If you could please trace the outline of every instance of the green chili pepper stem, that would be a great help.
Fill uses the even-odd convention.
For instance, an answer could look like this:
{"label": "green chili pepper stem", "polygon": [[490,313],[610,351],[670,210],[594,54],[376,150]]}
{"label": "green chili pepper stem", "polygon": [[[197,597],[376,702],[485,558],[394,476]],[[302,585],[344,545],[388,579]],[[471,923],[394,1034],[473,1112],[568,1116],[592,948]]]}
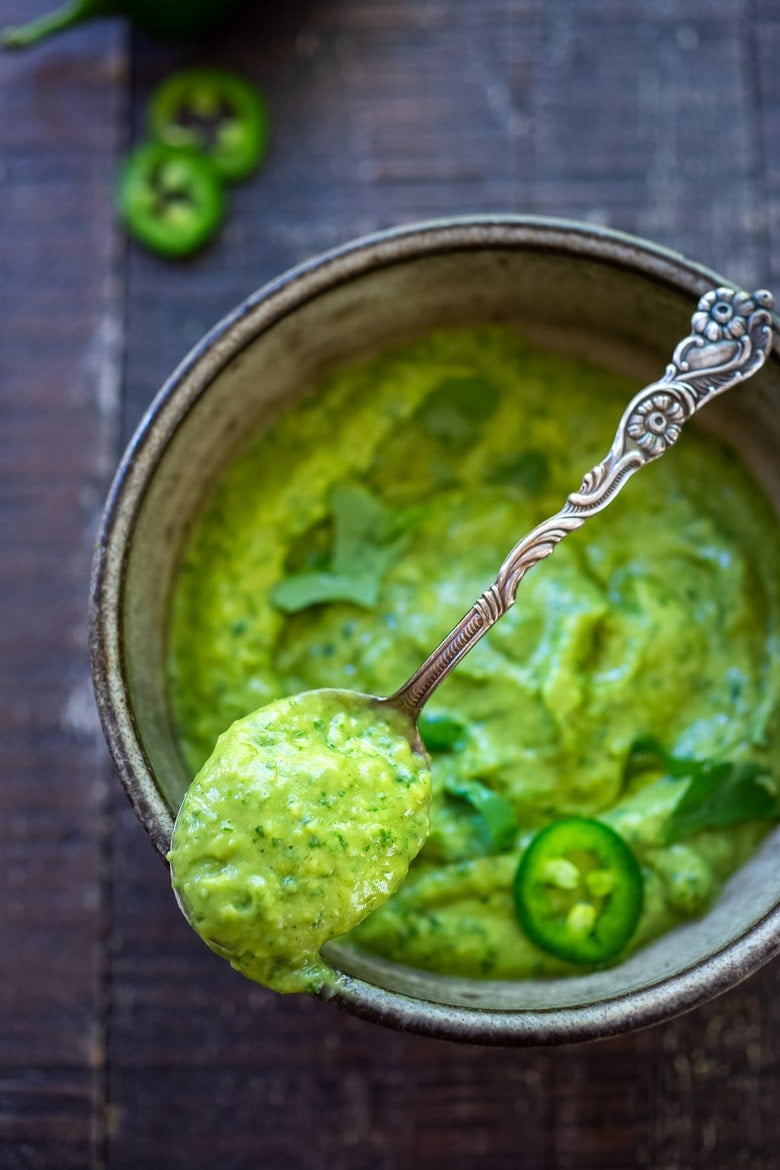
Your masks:
{"label": "green chili pepper stem", "polygon": [[8,27],[2,31],[2,42],[7,48],[21,49],[33,44],[48,36],[89,20],[112,15],[117,11],[115,4],[110,0],[71,0],[61,7],[39,18],[17,27]]}

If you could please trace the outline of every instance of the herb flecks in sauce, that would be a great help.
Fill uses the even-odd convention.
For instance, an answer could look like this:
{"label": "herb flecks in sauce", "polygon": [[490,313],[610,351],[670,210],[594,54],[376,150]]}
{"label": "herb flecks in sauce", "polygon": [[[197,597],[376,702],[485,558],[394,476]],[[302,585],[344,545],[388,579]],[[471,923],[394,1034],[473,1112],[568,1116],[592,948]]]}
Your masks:
{"label": "herb flecks in sauce", "polygon": [[[644,903],[631,950],[710,905],[722,883],[759,845],[768,820],[702,827],[683,840],[664,845],[664,831],[688,782],[668,775],[666,767],[627,768],[637,735],[652,735],[680,758],[756,766],[780,777],[780,536],[776,516],[731,450],[692,427],[666,459],[646,469],[612,505],[523,582],[517,604],[446,680],[425,711],[421,730],[432,754],[433,803],[430,836],[397,893],[350,934],[354,945],[414,966],[475,977],[516,978],[569,973],[574,968],[530,942],[513,913],[513,883],[521,854],[537,830],[564,816],[594,817],[618,831],[636,855],[644,877]],[[539,352],[504,328],[442,332],[338,372],[280,419],[225,476],[186,553],[174,603],[170,686],[184,750],[195,771],[230,721],[279,696],[321,685],[388,695],[408,677],[494,576],[497,565],[520,536],[555,510],[612,442],[614,427],[635,387],[585,363]],[[405,545],[382,573],[371,609],[344,599],[283,613],[268,598],[290,574],[333,565],[334,497],[340,485],[363,486],[392,518],[402,517]],[[474,802],[452,792],[460,782],[477,783],[509,803],[519,829],[514,841],[497,850]],[[307,564],[300,550],[313,548],[321,561]]]}
{"label": "herb flecks in sauce", "polygon": [[396,890],[428,833],[431,777],[424,759],[411,750],[400,717],[355,698],[323,691],[282,699],[234,723],[217,741],[217,746],[189,788],[178,816],[170,856],[173,883],[189,921],[206,943],[242,973],[281,992],[314,990],[332,975],[318,954],[323,944],[349,931]]}

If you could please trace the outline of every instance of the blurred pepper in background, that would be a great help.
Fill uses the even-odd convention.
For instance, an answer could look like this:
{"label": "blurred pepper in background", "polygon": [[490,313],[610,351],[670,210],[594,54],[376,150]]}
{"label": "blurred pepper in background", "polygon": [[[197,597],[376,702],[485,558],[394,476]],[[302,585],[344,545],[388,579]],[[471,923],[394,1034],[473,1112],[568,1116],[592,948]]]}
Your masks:
{"label": "blurred pepper in background", "polygon": [[140,27],[152,33],[173,37],[190,37],[199,35],[222,21],[243,0],[72,0],[60,8],[38,19],[21,26],[5,28],[2,33],[2,43],[8,48],[24,48],[50,35],[94,19],[116,16],[125,16]]}
{"label": "blurred pepper in background", "polygon": [[150,139],[131,153],[120,173],[117,196],[118,213],[129,233],[150,250],[170,258],[188,256],[212,240],[223,222],[225,211],[223,185],[245,180],[262,163],[268,147],[269,125],[265,100],[249,81],[227,70],[193,68],[171,75],[153,94],[147,119]]}

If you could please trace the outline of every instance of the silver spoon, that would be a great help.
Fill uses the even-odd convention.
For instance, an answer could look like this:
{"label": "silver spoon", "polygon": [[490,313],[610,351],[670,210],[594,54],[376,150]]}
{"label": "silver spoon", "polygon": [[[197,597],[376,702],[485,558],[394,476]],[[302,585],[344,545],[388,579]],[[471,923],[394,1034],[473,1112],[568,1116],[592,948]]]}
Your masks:
{"label": "silver spoon", "polygon": [[[478,641],[514,604],[519,584],[528,571],[551,554],[566,535],[581,528],[587,519],[607,507],[635,471],[659,458],[678,440],[685,422],[706,402],[753,375],[764,363],[772,347],[772,294],[765,290],[749,293],[723,287],[710,290],[701,297],[691,322],[691,332],[677,346],[663,377],[637,393],[624,410],[611,448],[605,459],[586,474],[578,491],[572,493],[558,512],[529,532],[507,555],[495,580],[406,683],[390,697],[381,698],[335,688],[303,693],[299,698],[325,699],[344,708],[382,711],[398,735],[405,736],[416,753],[427,759],[417,724],[422,708],[437,687]],[[190,916],[177,890],[176,897],[186,918]],[[363,866],[379,865],[378,859],[364,858]],[[340,930],[333,929],[330,938],[349,928],[343,922]],[[229,950],[209,943],[230,959]]]}
{"label": "silver spoon", "polygon": [[761,368],[771,350],[773,294],[763,289],[750,294],[721,286],[704,293],[691,320],[691,333],[679,342],[662,378],[639,391],[626,406],[607,457],[586,474],[578,491],[571,493],[560,510],[530,531],[512,548],[501,566],[496,579],[417,670],[395,693],[385,699],[339,688],[323,688],[318,692],[341,697],[352,706],[360,700],[401,713],[408,725],[408,737],[416,751],[425,754],[418,728],[419,713],[434,691],[485,633],[514,605],[519,584],[530,569],[550,555],[564,537],[582,527],[588,518],[605,509],[637,470],[661,457],[679,439],[684,423],[710,400],[750,377]]}
{"label": "silver spoon", "polygon": [[663,377],[638,392],[626,406],[607,457],[586,474],[578,491],[569,495],[562,509],[527,533],[509,552],[495,580],[406,683],[389,697],[369,701],[402,712],[410,723],[410,740],[418,751],[424,751],[418,728],[419,713],[434,691],[484,634],[514,605],[519,584],[531,568],[551,554],[564,537],[582,527],[587,519],[606,508],[637,470],[661,457],[679,438],[684,423],[708,401],[752,376],[764,363],[772,347],[772,293],[762,289],[750,294],[721,286],[704,293],[691,320],[691,333],[678,344]]}

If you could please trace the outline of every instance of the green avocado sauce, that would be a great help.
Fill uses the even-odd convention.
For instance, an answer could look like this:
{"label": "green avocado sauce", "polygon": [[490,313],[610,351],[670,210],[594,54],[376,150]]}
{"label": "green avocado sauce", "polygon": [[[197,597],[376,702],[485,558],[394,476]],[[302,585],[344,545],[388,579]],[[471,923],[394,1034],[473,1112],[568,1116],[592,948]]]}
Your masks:
{"label": "green avocado sauce", "polygon": [[[663,845],[663,826],[680,792],[661,769],[632,773],[627,760],[638,737],[653,736],[681,757],[756,762],[778,776],[780,531],[771,506],[728,447],[693,426],[667,457],[643,471],[613,504],[523,582],[516,606],[467,657],[425,707],[431,731],[433,801],[430,834],[398,891],[349,931],[353,946],[412,966],[469,977],[525,978],[585,971],[547,953],[525,937],[513,909],[512,886],[519,859],[537,829],[562,816],[596,817],[627,840],[641,864],[645,902],[629,951],[709,907],[723,882],[755,849],[769,826],[764,820],[701,830],[682,842]],[[338,372],[277,420],[225,474],[189,541],[175,588],[168,681],[184,755],[196,773],[227,726],[264,704],[314,687],[339,687],[385,696],[405,681],[487,585],[516,539],[553,512],[609,448],[617,421],[636,387],[584,362],[539,351],[502,326],[440,332]],[[236,806],[234,867],[237,906],[258,865],[255,819]],[[289,988],[317,977],[317,932],[306,926],[309,974],[288,974],[284,955],[272,980]],[[273,955],[235,964],[266,983]],[[228,950],[241,952],[245,918],[237,908]],[[267,858],[284,873],[284,848]],[[317,895],[296,913],[311,920]],[[501,820],[501,833],[486,831],[486,817]],[[350,833],[371,833],[356,814]],[[349,897],[329,881],[329,898]],[[299,817],[313,813],[302,798]]]}
{"label": "green avocado sauce", "polygon": [[324,690],[279,700],[233,723],[219,738],[213,752],[189,788],[177,818],[169,856],[173,885],[191,924],[212,949],[228,959],[240,972],[281,992],[308,990],[323,984],[331,974],[318,955],[323,944],[346,933],[395,892],[424,841],[429,828],[430,773],[422,757],[412,751],[399,715],[367,704],[357,696]]}

